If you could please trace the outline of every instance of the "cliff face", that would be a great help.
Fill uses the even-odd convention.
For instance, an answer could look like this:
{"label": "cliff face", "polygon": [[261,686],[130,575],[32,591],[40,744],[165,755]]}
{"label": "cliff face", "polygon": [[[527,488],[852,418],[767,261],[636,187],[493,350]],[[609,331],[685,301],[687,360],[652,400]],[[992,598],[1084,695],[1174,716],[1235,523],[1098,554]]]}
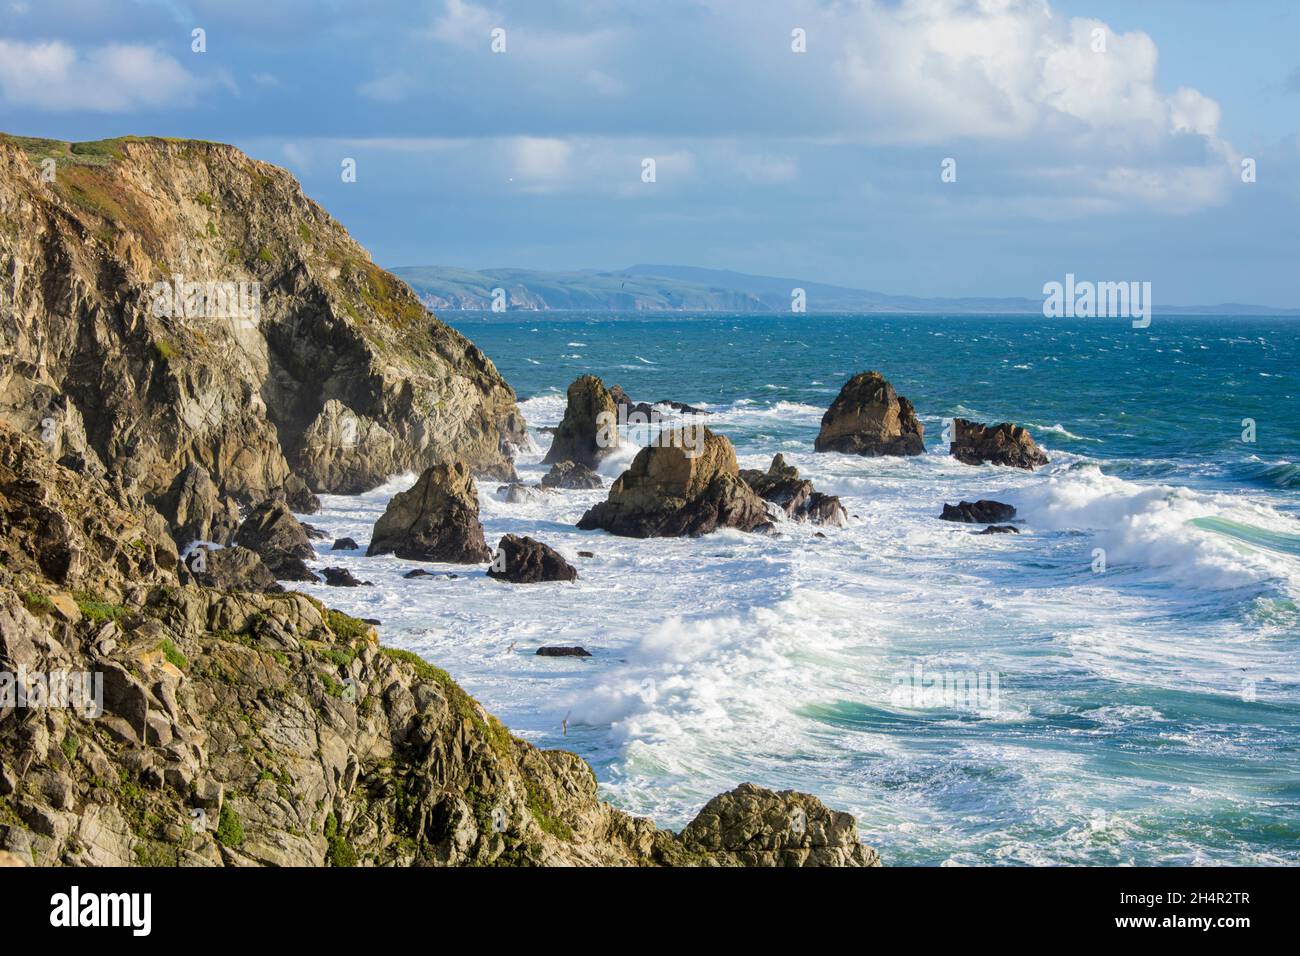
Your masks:
{"label": "cliff face", "polygon": [[[744,786],[714,799],[679,836],[599,802],[592,770],[574,754],[540,750],[514,737],[442,671],[405,652],[380,647],[375,629],[300,594],[242,594],[177,584],[174,547],[158,521],[138,517],[108,482],[56,465],[45,446],[0,423],[0,861],[44,865],[874,865],[878,856],[859,842],[853,817],[830,811],[813,797]],[[17,702],[12,674],[25,682],[62,672],[100,676],[103,712],[59,704],[49,691]]]}
{"label": "cliff face", "polygon": [[0,417],[48,444],[54,453],[154,505],[177,497],[190,465],[204,469],[219,493],[245,504],[286,496],[300,510],[312,510],[310,490],[355,494],[402,470],[417,470],[440,460],[463,459],[476,473],[510,475],[510,454],[525,432],[514,394],[480,350],[428,313],[404,284],[376,266],[343,228],[303,194],[293,176],[227,146],[199,142],[126,139],[80,145],[0,136]]}

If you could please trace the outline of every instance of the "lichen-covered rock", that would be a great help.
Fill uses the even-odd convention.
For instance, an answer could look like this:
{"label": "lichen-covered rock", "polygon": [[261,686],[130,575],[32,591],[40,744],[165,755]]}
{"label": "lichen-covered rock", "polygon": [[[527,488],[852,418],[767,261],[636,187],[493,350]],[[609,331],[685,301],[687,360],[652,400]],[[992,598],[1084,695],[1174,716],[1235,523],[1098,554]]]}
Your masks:
{"label": "lichen-covered rock", "polygon": [[924,453],[924,430],[910,402],[896,393],[892,385],[879,372],[871,371],[858,374],[849,379],[823,417],[815,445],[817,452],[841,452],[866,456],[905,455],[919,455]]}
{"label": "lichen-covered rock", "polygon": [[593,468],[611,451],[619,446],[619,435],[616,425],[617,407],[600,378],[592,375],[584,375],[575,380],[567,389],[567,403],[564,418],[556,430],[552,444],[542,463],[547,464],[570,461]]}
{"label": "lichen-covered rock", "polygon": [[953,421],[953,439],[950,444],[950,454],[959,461],[971,465],[990,464],[1022,468],[1029,470],[1050,463],[1048,459],[1025,428],[1010,422],[989,426],[959,418]]}
{"label": "lichen-covered rock", "polygon": [[586,490],[603,488],[603,479],[588,466],[565,460],[556,462],[541,480],[542,487],[567,489]]}
{"label": "lichen-covered rock", "polygon": [[[168,495],[192,464],[203,467],[221,499],[249,506],[279,496],[300,513],[315,510],[311,489],[343,493],[366,491],[395,474],[456,456],[481,473],[511,474],[506,445],[526,439],[513,392],[480,350],[427,312],[406,285],[376,266],[339,223],[306,196],[290,173],[221,144],[129,137],[86,145],[0,136],[0,268],[8,293],[0,299],[0,417],[31,436],[46,435],[55,457],[82,461],[88,471],[153,503]],[[39,159],[57,161],[54,182],[42,181]]]}
{"label": "lichen-covered rock", "polygon": [[678,430],[661,437],[660,443],[642,448],[631,465],[612,485],[607,499],[587,511],[577,524],[583,530],[603,529],[618,535],[637,537],[698,536],[726,526],[750,532],[769,520],[763,502],[740,477],[733,447],[728,439],[701,427],[697,433],[702,439],[697,446]]}
{"label": "lichen-covered rock", "polygon": [[[131,525],[106,483],[56,466],[39,444],[0,426],[0,554],[7,558],[0,587],[0,670],[101,674],[102,712],[91,693],[79,706],[34,708],[21,719],[0,717],[0,849],[4,864],[88,866],[617,865],[852,864],[871,854],[846,845],[853,821],[826,823],[819,802],[750,788],[744,805],[807,807],[809,845],[783,838],[777,854],[739,845],[745,817],[779,815],[712,803],[682,838],[598,801],[595,775],[572,753],[540,750],[514,737],[446,674],[412,654],[379,647],[375,628],[296,593],[257,594],[178,584],[169,572],[120,558],[168,548],[167,530]],[[95,537],[97,574],[79,568],[74,583],[105,587],[98,598],[80,590],[75,602],[33,557],[19,559],[37,517]],[[41,489],[42,495],[13,495],[13,489]],[[260,560],[246,548],[225,550]]]}
{"label": "lichen-covered rock", "polygon": [[367,551],[369,556],[392,552],[402,558],[463,563],[482,563],[492,558],[478,516],[477,490],[468,468],[459,462],[431,466],[424,471],[413,487],[394,496],[374,528]]}
{"label": "lichen-covered rock", "polygon": [[1015,507],[1001,502],[986,499],[982,499],[975,502],[961,501],[958,505],[944,504],[940,519],[949,521],[970,523],[993,524],[1005,522],[1015,517],[1017,512]]}
{"label": "lichen-covered rock", "polygon": [[810,480],[800,478],[797,467],[786,464],[783,454],[777,453],[766,472],[750,469],[740,469],[740,476],[760,498],[776,506],[791,520],[804,521],[816,524],[847,525],[847,514],[838,497],[816,492]]}
{"label": "lichen-covered rock", "polygon": [[850,814],[828,810],[816,797],[791,791],[773,792],[745,782],[730,792],[714,797],[679,835],[685,849],[707,855],[719,866],[880,866],[879,854],[859,841],[856,822]]}
{"label": "lichen-covered rock", "polygon": [[576,569],[551,547],[530,537],[507,534],[500,541],[487,572],[488,577],[513,583],[531,583],[557,581],[575,581],[578,576]]}

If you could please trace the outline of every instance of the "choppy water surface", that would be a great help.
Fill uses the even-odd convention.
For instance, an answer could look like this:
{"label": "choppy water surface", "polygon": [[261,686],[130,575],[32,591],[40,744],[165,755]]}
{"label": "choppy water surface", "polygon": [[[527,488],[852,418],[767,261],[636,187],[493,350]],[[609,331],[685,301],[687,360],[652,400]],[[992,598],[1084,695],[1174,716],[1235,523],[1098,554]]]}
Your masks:
{"label": "choppy water surface", "polygon": [[[512,587],[486,579],[481,568],[444,567],[459,578],[402,579],[414,562],[337,553],[320,556],[376,583],[368,589],[312,589],[338,607],[383,620],[383,640],[418,652],[447,669],[521,737],[578,752],[594,765],[606,800],[667,825],[684,825],[707,798],[742,781],[810,791],[855,814],[888,863],[1300,863],[1300,400],[1300,323],[1289,320],[1159,317],[1144,331],[1117,320],[1066,321],[1019,317],[634,317],[459,314],[451,321],[480,345],[516,389],[530,426],[558,424],[568,382],[590,371],[641,400],[675,399],[710,408],[709,425],[735,442],[742,467],[765,467],[778,450],[855,515],[851,527],[814,538],[814,528],[788,524],[779,539],[725,532],[694,540],[634,540],[577,531],[573,523],[606,492],[561,492],[538,504],[507,505],[479,483],[488,541],[508,532],[534,535],[560,549],[581,571],[578,584]],[[811,451],[821,415],[849,374],[877,368],[919,409],[931,453],[914,459],[865,459]],[[945,417],[1026,423],[1053,459],[1037,473],[956,464],[940,437]],[[388,498],[413,480],[405,475],[362,497],[329,496],[313,523],[365,543]],[[1017,506],[1022,534],[984,536],[936,519],[943,503],[986,496]],[[981,692],[911,693],[916,677],[976,682]],[[536,658],[536,647],[579,642],[596,655],[590,660]],[[537,433],[539,451],[522,460],[521,475],[536,482],[548,436]],[[616,477],[636,449],[624,448],[602,471]]]}

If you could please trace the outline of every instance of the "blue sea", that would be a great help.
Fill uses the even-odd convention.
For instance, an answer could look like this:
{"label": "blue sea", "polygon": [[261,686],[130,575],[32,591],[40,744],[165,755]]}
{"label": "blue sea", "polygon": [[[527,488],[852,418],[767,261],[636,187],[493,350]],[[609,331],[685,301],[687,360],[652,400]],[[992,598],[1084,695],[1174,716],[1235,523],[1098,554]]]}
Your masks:
{"label": "blue sea", "polygon": [[[492,481],[478,484],[488,542],[507,532],[530,534],[559,548],[580,570],[578,583],[509,587],[471,567],[438,568],[456,576],[403,580],[413,562],[321,550],[321,563],[347,565],[374,588],[312,590],[335,605],[382,621],[381,638],[443,666],[522,738],[579,753],[595,767],[604,800],[673,828],[686,824],[709,797],[744,781],[811,792],[858,817],[862,834],[890,865],[1075,864],[1297,864],[1300,847],[1300,320],[1156,316],[1147,330],[1113,319],[1067,320],[1020,316],[687,316],[448,313],[444,318],[475,341],[515,388],[537,444],[518,463],[524,479],[537,482],[549,436],[535,429],[560,422],[568,382],[588,372],[642,400],[676,399],[709,409],[708,426],[732,439],[742,467],[765,467],[779,451],[822,491],[840,495],[853,519],[843,530],[783,523],[779,538],[723,532],[698,539],[635,540],[576,530],[574,522],[607,492],[560,492],[526,504],[505,504]],[[812,452],[820,417],[847,378],[878,369],[914,404],[926,428],[926,456],[878,459]],[[1038,472],[962,465],[949,457],[942,434],[951,417],[1024,423],[1052,459]],[[328,496],[313,523],[364,542],[390,496],[414,481],[409,474],[361,497]],[[1020,534],[987,535],[936,518],[944,503],[981,497],[1015,504]],[[541,644],[583,644],[590,660],[537,658]],[[601,470],[615,478],[648,436],[638,432]]]}

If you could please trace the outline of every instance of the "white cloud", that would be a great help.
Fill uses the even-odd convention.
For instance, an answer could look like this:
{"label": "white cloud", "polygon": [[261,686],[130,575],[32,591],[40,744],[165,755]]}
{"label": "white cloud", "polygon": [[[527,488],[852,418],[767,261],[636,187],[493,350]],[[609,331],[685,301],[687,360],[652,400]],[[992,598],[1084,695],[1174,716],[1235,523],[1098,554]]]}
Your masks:
{"label": "white cloud", "polygon": [[0,39],[0,92],[7,103],[16,107],[56,111],[79,110],[115,112],[189,104],[204,85],[172,58],[147,46],[110,44],[81,53],[61,41],[30,43]]}
{"label": "white cloud", "polygon": [[550,188],[559,187],[572,177],[573,167],[573,146],[565,140],[549,138],[519,137],[510,142],[511,163],[514,176],[532,185]]}
{"label": "white cloud", "polygon": [[469,47],[479,46],[485,50],[489,49],[491,29],[501,25],[494,14],[484,8],[462,0],[446,0],[444,14],[435,21],[431,34],[437,39],[460,46]]}

